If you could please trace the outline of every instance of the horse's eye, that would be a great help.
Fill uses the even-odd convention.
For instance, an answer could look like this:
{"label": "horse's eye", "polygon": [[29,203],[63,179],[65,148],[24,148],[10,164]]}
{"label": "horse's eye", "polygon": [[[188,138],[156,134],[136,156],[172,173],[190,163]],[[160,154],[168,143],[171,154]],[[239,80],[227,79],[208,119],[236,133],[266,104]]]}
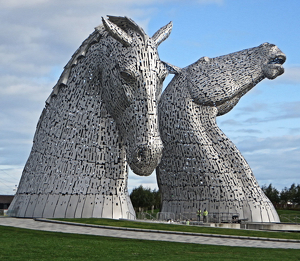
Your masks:
{"label": "horse's eye", "polygon": [[120,74],[123,80],[128,84],[134,84],[136,82],[136,78],[131,72],[127,71],[121,71]]}
{"label": "horse's eye", "polygon": [[159,76],[158,75],[160,81],[163,82],[168,75],[168,71],[164,71],[160,73]]}

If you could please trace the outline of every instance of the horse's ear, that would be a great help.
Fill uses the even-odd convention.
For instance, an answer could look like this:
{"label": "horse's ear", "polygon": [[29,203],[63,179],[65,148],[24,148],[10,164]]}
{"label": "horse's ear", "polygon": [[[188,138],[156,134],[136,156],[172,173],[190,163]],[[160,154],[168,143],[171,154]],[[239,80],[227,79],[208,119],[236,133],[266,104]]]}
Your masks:
{"label": "horse's ear", "polygon": [[112,37],[121,43],[125,46],[128,47],[131,45],[132,41],[132,37],[130,36],[123,30],[116,25],[109,21],[110,20],[105,19],[102,17],[103,24],[105,28],[110,34]]}
{"label": "horse's ear", "polygon": [[156,44],[156,46],[158,46],[166,39],[167,39],[170,34],[172,30],[173,25],[171,20],[167,25],[166,25],[158,30],[152,37],[152,39]]}
{"label": "horse's ear", "polygon": [[166,67],[169,72],[169,74],[179,74],[181,72],[181,68],[178,67],[170,64],[166,62],[162,61],[162,62]]}

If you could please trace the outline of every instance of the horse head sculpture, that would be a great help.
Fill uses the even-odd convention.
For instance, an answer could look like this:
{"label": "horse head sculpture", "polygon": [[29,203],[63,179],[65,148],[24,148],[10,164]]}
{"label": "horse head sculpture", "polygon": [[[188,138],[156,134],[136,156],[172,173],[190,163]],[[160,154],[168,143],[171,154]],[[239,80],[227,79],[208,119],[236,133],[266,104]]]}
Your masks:
{"label": "horse head sculpture", "polygon": [[[202,105],[217,106],[226,106],[223,104],[234,99],[235,105],[241,97],[254,87],[254,86],[265,78],[274,79],[285,72],[282,66],[286,59],[285,55],[281,52],[277,46],[273,44],[265,43],[257,47],[251,48],[230,54],[214,58],[202,57],[195,63],[187,67],[188,75],[188,84],[191,95],[195,102]],[[227,110],[221,110],[219,107],[218,114],[219,116],[229,111]],[[234,107],[230,106],[226,109],[231,109]]]}
{"label": "horse head sculpture", "polygon": [[236,147],[217,126],[216,117],[229,112],[248,91],[265,78],[274,79],[284,72],[282,65],[287,57],[273,44],[265,43],[257,47],[214,58],[203,57],[194,63],[182,69],[169,65],[170,71],[176,74],[163,93],[159,103],[159,120],[160,132],[164,147],[162,160],[156,171],[158,183],[162,196],[162,212],[171,212],[187,216],[196,213],[197,209],[207,208],[210,215],[215,218],[214,222],[218,222],[222,219],[230,217],[227,221],[231,222],[231,218],[235,213],[242,219],[254,222],[278,222],[279,218],[273,205],[260,188],[248,164]]}
{"label": "horse head sculpture", "polygon": [[18,190],[9,210],[9,214],[21,217],[82,217],[135,218],[134,210],[129,197],[127,185],[128,173],[128,164],[137,175],[150,175],[160,161],[162,152],[162,143],[158,130],[157,105],[164,79],[168,73],[165,64],[160,61],[157,51],[158,45],[168,37],[172,28],[171,22],[159,30],[152,37],[148,37],[140,27],[129,18],[108,16],[82,44],[70,59],[47,101],[38,123],[31,152],[24,168]]}
{"label": "horse head sculpture", "polygon": [[162,84],[168,72],[165,66],[159,59],[157,48],[160,43],[167,38],[171,31],[172,24],[170,23],[155,33],[153,37],[148,37],[141,28],[136,25],[132,20],[125,18],[128,25],[125,28],[123,23],[111,17],[112,22],[108,20],[103,19],[103,24],[111,37],[111,46],[117,41],[117,47],[113,48],[108,51],[103,48],[101,72],[102,84],[102,96],[108,111],[116,122],[118,130],[126,146],[127,158],[129,165],[134,172],[139,175],[150,175],[156,167],[160,161],[162,150],[162,143],[159,134],[157,119],[157,105],[158,99],[161,94]]}

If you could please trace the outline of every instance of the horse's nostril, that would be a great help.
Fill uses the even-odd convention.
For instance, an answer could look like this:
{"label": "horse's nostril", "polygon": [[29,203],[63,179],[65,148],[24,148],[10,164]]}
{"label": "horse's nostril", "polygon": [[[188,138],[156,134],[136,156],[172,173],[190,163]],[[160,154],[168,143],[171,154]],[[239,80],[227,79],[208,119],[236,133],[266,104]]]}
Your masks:
{"label": "horse's nostril", "polygon": [[145,153],[144,149],[139,149],[137,153],[137,157],[138,161],[143,161],[141,160],[145,157]]}

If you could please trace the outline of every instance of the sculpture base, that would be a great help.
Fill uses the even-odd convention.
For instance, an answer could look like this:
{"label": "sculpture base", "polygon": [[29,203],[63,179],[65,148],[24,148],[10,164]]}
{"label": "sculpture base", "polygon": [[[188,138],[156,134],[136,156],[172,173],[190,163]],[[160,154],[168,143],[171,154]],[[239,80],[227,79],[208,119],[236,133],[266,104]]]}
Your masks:
{"label": "sculpture base", "polygon": [[8,210],[8,215],[16,217],[37,218],[39,217],[44,218],[108,218],[117,219],[122,218],[131,219],[135,219],[135,213],[130,200],[129,195],[112,195],[108,196],[100,194],[90,194],[86,195],[80,194],[76,195],[50,194],[31,194],[33,195],[25,194],[17,194],[14,199]]}
{"label": "sculpture base", "polygon": [[[162,206],[161,212],[170,212],[175,214],[175,219],[188,219],[197,220],[196,214],[199,207],[202,211],[206,208],[209,214],[209,218],[208,222],[220,223],[223,222],[238,222],[242,221],[251,222],[280,222],[279,217],[272,203],[267,201],[261,203],[249,201],[242,201],[236,202],[232,201],[200,200],[188,200],[184,201],[184,200],[179,201],[173,200],[175,201],[163,201]],[[203,217],[201,217],[202,222]]]}

